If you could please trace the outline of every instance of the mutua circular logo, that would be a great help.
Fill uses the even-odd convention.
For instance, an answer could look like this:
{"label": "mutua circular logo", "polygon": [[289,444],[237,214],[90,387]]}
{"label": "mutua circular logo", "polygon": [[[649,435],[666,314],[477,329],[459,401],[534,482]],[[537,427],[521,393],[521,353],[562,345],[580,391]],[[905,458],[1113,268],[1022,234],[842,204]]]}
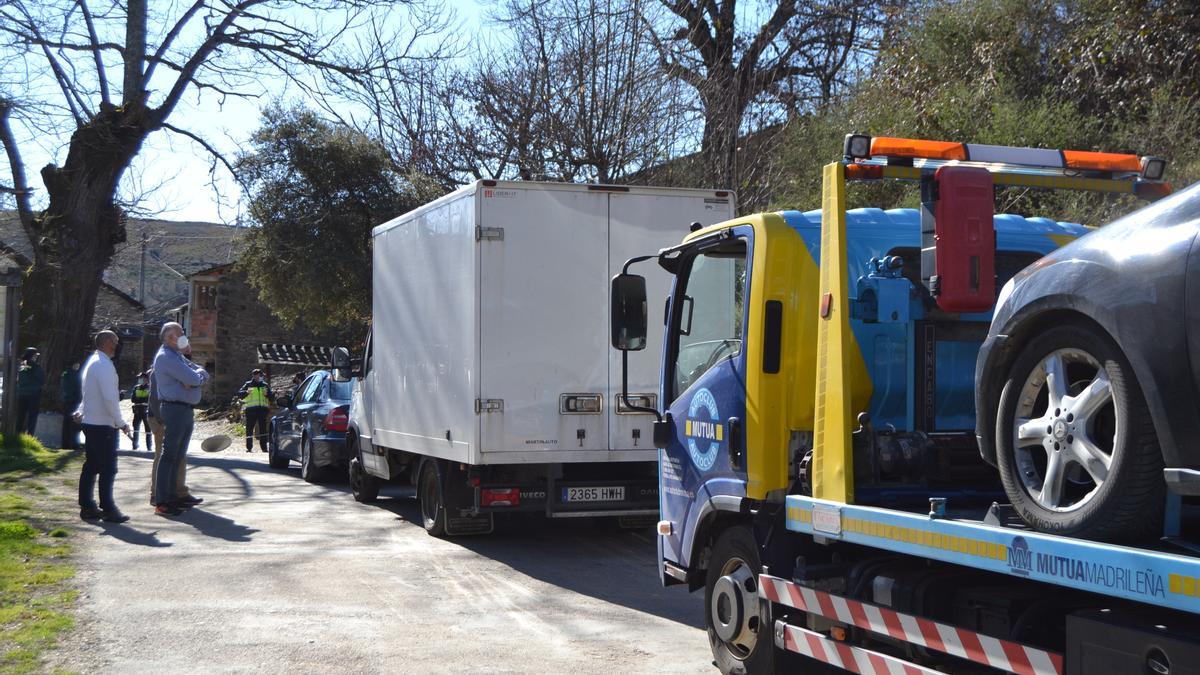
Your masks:
{"label": "mutua circular logo", "polygon": [[719,421],[719,411],[714,397],[708,389],[702,387],[692,398],[685,423],[685,432],[689,454],[695,466],[703,472],[711,469],[716,460],[723,437],[723,426]]}

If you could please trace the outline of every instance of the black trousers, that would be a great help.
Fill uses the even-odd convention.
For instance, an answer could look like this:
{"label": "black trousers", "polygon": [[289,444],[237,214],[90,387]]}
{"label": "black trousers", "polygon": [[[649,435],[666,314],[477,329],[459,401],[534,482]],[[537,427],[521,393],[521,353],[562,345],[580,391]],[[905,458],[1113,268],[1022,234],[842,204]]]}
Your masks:
{"label": "black trousers", "polygon": [[35,434],[40,405],[40,394],[36,395],[18,395],[18,420],[17,424],[18,432],[23,432],[31,435]]}
{"label": "black trousers", "polygon": [[153,450],[153,439],[151,430],[147,420],[148,414],[148,406],[134,405],[133,409],[132,436],[133,449],[138,449],[138,443],[139,427],[143,427],[145,436],[147,450]]}
{"label": "black trousers", "polygon": [[[257,435],[260,447],[263,452],[267,452],[268,418],[269,408],[259,406],[244,408],[244,415],[246,435],[246,446],[248,451],[252,449],[255,436]],[[258,431],[256,435],[255,431],[256,427]]]}
{"label": "black trousers", "polygon": [[79,401],[64,403],[64,409],[61,433],[61,448],[65,450],[78,450],[78,435],[80,431],[79,425],[75,423],[72,414],[78,406]]}
{"label": "black trousers", "polygon": [[97,477],[99,478],[99,508],[108,511],[116,511],[117,507],[113,498],[113,488],[117,471],[117,458],[118,430],[110,426],[83,424],[82,427],[85,438],[85,460],[81,473],[79,485],[79,506],[86,508],[95,508],[96,503],[93,499],[93,492]]}

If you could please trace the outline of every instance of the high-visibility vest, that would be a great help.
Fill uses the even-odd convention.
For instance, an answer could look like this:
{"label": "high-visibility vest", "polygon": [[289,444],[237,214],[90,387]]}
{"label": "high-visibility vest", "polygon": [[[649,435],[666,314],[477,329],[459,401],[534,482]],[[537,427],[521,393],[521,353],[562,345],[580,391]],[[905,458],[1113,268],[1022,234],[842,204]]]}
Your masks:
{"label": "high-visibility vest", "polygon": [[243,409],[254,407],[269,407],[269,401],[266,394],[267,386],[265,383],[260,385],[250,387],[247,394],[243,400]]}
{"label": "high-visibility vest", "polygon": [[135,405],[147,405],[148,403],[150,393],[148,385],[147,387],[138,386],[133,389],[132,396],[132,400]]}

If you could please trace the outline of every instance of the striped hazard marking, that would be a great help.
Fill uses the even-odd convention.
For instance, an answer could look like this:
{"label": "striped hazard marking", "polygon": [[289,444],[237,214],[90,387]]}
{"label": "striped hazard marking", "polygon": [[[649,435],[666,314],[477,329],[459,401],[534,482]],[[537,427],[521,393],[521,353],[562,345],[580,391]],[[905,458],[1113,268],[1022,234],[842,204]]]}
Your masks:
{"label": "striped hazard marking", "polygon": [[942,675],[941,671],[931,670],[891,656],[849,645],[833,640],[813,631],[786,624],[781,621],[777,623],[776,630],[782,641],[777,640],[777,646],[792,652],[800,654],[851,672],[863,675]]}
{"label": "striped hazard marking", "polygon": [[[803,586],[770,575],[761,575],[761,592],[768,600],[896,639],[1020,675],[1062,675],[1064,658],[1059,654],[898,612],[887,608],[846,598]],[[856,671],[861,672],[890,672],[886,671]]]}

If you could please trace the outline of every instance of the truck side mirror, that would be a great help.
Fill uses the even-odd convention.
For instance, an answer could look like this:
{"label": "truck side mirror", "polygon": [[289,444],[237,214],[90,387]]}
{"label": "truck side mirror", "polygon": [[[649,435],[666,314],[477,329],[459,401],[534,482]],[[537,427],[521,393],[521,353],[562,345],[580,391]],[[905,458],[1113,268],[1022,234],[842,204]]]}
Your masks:
{"label": "truck side mirror", "polygon": [[638,351],[646,348],[648,319],[646,281],[643,276],[623,273],[613,277],[611,284],[611,340],[613,348],[623,351]]}
{"label": "truck side mirror", "polygon": [[348,382],[351,378],[351,360],[349,352],[346,347],[337,347],[332,350],[331,355],[332,377],[335,382]]}

